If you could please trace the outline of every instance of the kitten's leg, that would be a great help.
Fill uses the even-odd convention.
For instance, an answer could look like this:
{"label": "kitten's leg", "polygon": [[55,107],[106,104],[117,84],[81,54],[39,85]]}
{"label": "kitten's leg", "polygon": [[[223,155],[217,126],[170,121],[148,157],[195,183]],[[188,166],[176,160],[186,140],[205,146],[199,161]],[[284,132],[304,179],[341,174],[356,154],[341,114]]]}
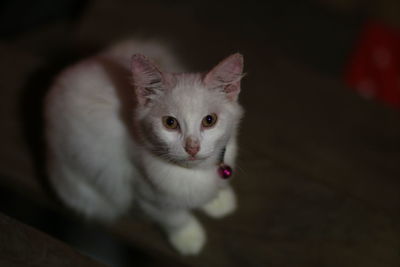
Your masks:
{"label": "kitten's leg", "polygon": [[202,207],[202,209],[205,213],[211,217],[216,218],[221,218],[230,214],[234,212],[236,208],[236,197],[234,192],[230,186],[229,185],[225,187],[221,189],[220,189],[216,197]]}
{"label": "kitten's leg", "polygon": [[196,218],[187,210],[158,208],[146,202],[142,202],[140,203],[142,210],[161,226],[166,233],[172,246],[183,255],[194,255],[199,254],[205,243],[206,239],[205,231]]}

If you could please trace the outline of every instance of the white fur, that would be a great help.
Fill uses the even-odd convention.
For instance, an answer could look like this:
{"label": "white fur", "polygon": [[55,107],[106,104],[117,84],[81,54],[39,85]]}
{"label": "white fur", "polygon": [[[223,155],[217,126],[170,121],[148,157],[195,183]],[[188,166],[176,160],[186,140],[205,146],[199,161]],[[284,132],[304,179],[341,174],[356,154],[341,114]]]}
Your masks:
{"label": "white fur", "polygon": [[[218,178],[216,165],[222,149],[226,146],[225,162],[233,166],[236,153],[236,133],[242,110],[237,101],[229,101],[221,91],[205,89],[199,74],[175,74],[176,82],[173,89],[154,99],[153,105],[141,106],[134,104],[134,91],[130,80],[129,59],[132,54],[144,51],[149,58],[156,57],[163,70],[177,70],[182,69],[168,51],[156,43],[136,42],[124,42],[101,54],[70,67],[57,78],[46,99],[46,132],[48,147],[48,166],[49,178],[60,197],[68,206],[88,217],[108,221],[126,213],[135,201],[166,231],[173,246],[183,254],[197,254],[201,249],[205,241],[205,235],[200,225],[190,212],[191,209],[202,207],[217,197],[220,204],[208,204],[205,209],[211,216],[220,217],[233,211],[236,202],[232,191],[226,181]],[[189,137],[196,137],[200,142],[200,150],[197,155],[197,160],[189,160],[184,148],[184,140]],[[211,113],[218,113],[218,121],[213,128],[202,130],[199,126],[203,117]],[[161,118],[167,115],[177,118],[181,127],[181,131],[171,131],[163,126]],[[229,192],[229,198],[222,192]]]}
{"label": "white fur", "polygon": [[233,191],[230,187],[226,187],[228,188],[220,189],[216,197],[214,198],[202,208],[205,213],[211,217],[216,218],[221,218],[232,213],[236,210],[236,197]]}
{"label": "white fur", "polygon": [[201,250],[205,243],[206,239],[205,233],[202,227],[197,220],[191,220],[184,226],[179,228],[172,232],[169,236],[170,241],[173,246],[184,255],[198,254]]}

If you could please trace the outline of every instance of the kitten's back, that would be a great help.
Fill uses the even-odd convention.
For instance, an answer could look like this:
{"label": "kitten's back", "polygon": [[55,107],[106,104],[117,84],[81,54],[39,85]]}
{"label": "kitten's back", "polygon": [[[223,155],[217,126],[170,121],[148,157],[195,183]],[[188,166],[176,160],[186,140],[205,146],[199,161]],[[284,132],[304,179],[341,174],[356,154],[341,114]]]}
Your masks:
{"label": "kitten's back", "polygon": [[[136,171],[131,160],[137,150],[136,145],[130,135],[134,95],[129,66],[130,58],[133,53],[147,53],[151,57],[157,58],[164,67],[171,69],[180,69],[169,52],[158,44],[132,41],[128,41],[119,44],[103,53],[78,63],[67,69],[57,77],[46,99],[45,115],[46,121],[46,132],[48,144],[48,165],[50,180],[65,203],[87,215],[107,219],[117,216],[129,207],[133,196],[131,184]],[[102,204],[108,202],[111,206]]]}

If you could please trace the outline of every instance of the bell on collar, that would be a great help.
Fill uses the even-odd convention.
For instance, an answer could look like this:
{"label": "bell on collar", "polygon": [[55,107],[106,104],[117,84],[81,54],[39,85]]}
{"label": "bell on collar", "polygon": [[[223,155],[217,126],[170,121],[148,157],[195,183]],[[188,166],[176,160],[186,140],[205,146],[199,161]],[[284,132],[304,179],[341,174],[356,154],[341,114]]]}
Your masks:
{"label": "bell on collar", "polygon": [[219,176],[223,179],[227,179],[231,177],[233,173],[233,171],[231,167],[223,163],[222,162],[219,166],[218,171]]}

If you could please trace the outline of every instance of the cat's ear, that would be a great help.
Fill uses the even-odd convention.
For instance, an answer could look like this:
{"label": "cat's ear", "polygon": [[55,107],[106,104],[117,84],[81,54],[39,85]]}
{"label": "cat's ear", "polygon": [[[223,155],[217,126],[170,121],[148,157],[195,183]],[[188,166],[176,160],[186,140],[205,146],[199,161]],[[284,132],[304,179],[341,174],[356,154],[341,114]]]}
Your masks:
{"label": "cat's ear", "polygon": [[163,73],[158,69],[156,65],[144,56],[140,54],[134,54],[131,59],[131,70],[133,78],[133,83],[135,90],[138,103],[142,105],[148,105],[154,99],[161,94],[166,88],[166,80]]}
{"label": "cat's ear", "polygon": [[231,55],[223,60],[204,76],[203,81],[206,87],[214,89],[215,88],[222,89],[227,96],[229,100],[233,101],[237,100],[240,89],[240,81],[243,76],[243,57],[240,53],[236,53]]}

